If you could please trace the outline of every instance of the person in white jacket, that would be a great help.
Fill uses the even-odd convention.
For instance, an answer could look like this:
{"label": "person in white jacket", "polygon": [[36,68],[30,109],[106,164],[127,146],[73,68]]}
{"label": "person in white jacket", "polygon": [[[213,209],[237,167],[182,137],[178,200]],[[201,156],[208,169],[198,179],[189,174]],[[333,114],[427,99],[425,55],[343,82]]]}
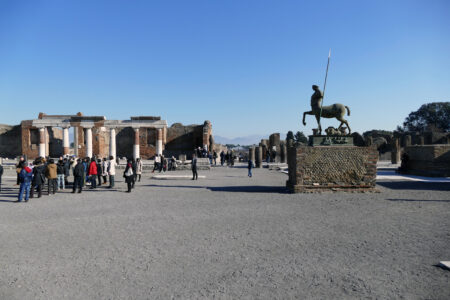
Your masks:
{"label": "person in white jacket", "polygon": [[117,164],[113,156],[110,156],[109,159],[108,164],[108,168],[107,168],[109,176],[110,185],[109,188],[114,188],[114,184],[115,170]]}

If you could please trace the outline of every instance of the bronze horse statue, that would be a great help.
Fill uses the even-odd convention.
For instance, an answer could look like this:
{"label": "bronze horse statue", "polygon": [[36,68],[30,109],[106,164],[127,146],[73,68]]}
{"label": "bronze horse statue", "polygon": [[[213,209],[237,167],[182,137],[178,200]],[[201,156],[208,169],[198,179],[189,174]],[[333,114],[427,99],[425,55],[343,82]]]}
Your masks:
{"label": "bronze horse statue", "polygon": [[312,87],[315,92],[311,97],[311,105],[312,111],[307,111],[303,113],[303,125],[306,125],[305,118],[306,115],[315,115],[318,124],[319,134],[321,134],[322,130],[320,122],[320,117],[327,118],[335,118],[341,122],[340,126],[337,128],[340,129],[346,123],[350,135],[351,131],[348,122],[344,118],[346,111],[350,117],[350,110],[348,106],[344,106],[343,104],[337,103],[327,106],[321,106],[322,101],[323,97],[323,93],[322,93],[317,85],[313,85]]}

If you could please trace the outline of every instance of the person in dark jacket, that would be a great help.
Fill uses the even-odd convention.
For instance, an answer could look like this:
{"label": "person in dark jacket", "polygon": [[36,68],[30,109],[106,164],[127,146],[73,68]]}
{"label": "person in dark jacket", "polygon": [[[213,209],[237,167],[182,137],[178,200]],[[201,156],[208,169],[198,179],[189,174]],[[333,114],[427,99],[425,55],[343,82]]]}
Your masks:
{"label": "person in dark jacket", "polygon": [[192,181],[193,180],[198,180],[197,165],[197,159],[195,154],[193,154],[192,163],[191,161],[192,167],[191,167],[193,175]]}
{"label": "person in dark jacket", "polygon": [[69,184],[68,178],[70,175],[70,161],[66,158],[63,159],[64,167],[64,181],[66,186],[70,185]]}
{"label": "person in dark jacket", "polygon": [[98,182],[98,186],[101,186],[102,184],[102,176],[103,170],[102,163],[101,159],[97,159],[97,174]]}
{"label": "person in dark jacket", "polygon": [[39,199],[42,195],[42,189],[45,183],[45,175],[46,167],[43,163],[42,158],[39,158],[34,161],[33,176],[32,184],[31,189],[30,198],[34,198],[34,191],[36,188],[38,195]]}
{"label": "person in dark jacket", "polygon": [[2,178],[3,172],[3,166],[1,164],[1,160],[0,162],[0,193],[1,191]]}
{"label": "person in dark jacket", "polygon": [[97,165],[95,159],[96,158],[92,158],[90,164],[89,163],[88,175],[90,176],[91,188],[91,189],[95,189],[96,188],[97,172]]}
{"label": "person in dark jacket", "polygon": [[75,193],[78,186],[78,193],[81,193],[82,191],[83,183],[85,174],[84,165],[81,159],[77,159],[77,163],[73,169],[74,180],[72,193]]}
{"label": "person in dark jacket", "polygon": [[132,188],[134,188],[137,177],[137,165],[135,160],[133,158],[132,160],[132,169],[133,173],[132,182]]}
{"label": "person in dark jacket", "polygon": [[248,177],[252,177],[252,169],[254,166],[253,160],[249,159],[248,162]]}
{"label": "person in dark jacket", "polygon": [[28,202],[29,198],[31,182],[32,182],[33,171],[32,170],[29,166],[25,166],[21,171],[19,175],[21,180],[18,198],[18,202],[21,202],[25,192],[25,202]]}
{"label": "person in dark jacket", "polygon": [[25,167],[25,158],[22,156],[21,156],[17,165],[16,166],[17,180],[16,185],[19,185],[21,182],[20,174],[21,170]]}
{"label": "person in dark jacket", "polygon": [[124,175],[123,175],[127,184],[127,188],[128,188],[127,192],[129,193],[131,192],[134,175],[132,164],[132,160],[130,159],[128,159],[126,169],[125,167]]}
{"label": "person in dark jacket", "polygon": [[61,158],[58,162],[57,167],[57,190],[59,191],[61,187],[64,191],[65,188],[65,186],[64,173],[65,173],[64,168],[64,163],[62,159]]}

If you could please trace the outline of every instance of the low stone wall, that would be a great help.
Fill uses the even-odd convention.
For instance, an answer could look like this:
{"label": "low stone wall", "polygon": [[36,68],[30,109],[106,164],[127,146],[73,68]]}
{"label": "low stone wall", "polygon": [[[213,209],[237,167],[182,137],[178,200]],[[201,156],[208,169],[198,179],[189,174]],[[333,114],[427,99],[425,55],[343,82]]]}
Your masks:
{"label": "low stone wall", "polygon": [[374,190],[376,182],[376,167],[378,159],[378,152],[376,147],[336,146],[319,146],[315,147],[307,146],[288,147],[289,180],[286,183],[287,188],[292,192],[297,193],[305,192],[351,190],[356,191],[370,191]]}
{"label": "low stone wall", "polygon": [[435,144],[433,145],[420,145],[405,147],[404,152],[407,156],[406,161],[402,161],[402,167],[398,170],[402,173],[424,176],[437,177],[450,177],[450,144]]}

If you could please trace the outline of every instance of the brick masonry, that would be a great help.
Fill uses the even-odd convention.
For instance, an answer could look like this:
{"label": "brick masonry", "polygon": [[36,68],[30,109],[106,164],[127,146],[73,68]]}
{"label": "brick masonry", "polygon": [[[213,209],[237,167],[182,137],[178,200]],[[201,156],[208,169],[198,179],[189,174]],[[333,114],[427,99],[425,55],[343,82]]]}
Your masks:
{"label": "brick masonry", "polygon": [[288,147],[289,180],[286,183],[287,188],[292,192],[296,193],[322,191],[373,191],[376,184],[376,167],[378,159],[378,152],[376,147],[337,146],[320,146],[316,147],[304,146]]}

